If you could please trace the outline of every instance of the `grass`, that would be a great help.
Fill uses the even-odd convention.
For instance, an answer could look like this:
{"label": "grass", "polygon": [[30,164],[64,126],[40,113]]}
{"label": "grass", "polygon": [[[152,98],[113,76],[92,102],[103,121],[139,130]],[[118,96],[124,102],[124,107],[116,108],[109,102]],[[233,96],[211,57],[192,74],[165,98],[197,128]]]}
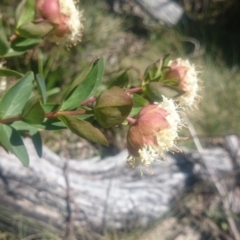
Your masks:
{"label": "grass", "polygon": [[17,239],[26,240],[38,239],[47,240],[58,240],[63,238],[64,234],[52,226],[46,224],[42,222],[41,223],[32,218],[24,216],[21,214],[5,207],[1,206],[0,207],[0,240],[19,240]]}
{"label": "grass", "polygon": [[231,69],[221,64],[217,65],[209,59],[207,59],[204,64],[203,68],[204,70],[203,77],[204,81],[203,94],[203,98],[201,103],[199,107],[200,111],[192,118],[198,128],[200,134],[207,136],[218,136],[230,134],[234,134],[239,133],[240,127],[239,116],[240,118],[240,112],[237,110],[240,109],[240,94],[238,90],[240,86],[240,70],[237,65]]}

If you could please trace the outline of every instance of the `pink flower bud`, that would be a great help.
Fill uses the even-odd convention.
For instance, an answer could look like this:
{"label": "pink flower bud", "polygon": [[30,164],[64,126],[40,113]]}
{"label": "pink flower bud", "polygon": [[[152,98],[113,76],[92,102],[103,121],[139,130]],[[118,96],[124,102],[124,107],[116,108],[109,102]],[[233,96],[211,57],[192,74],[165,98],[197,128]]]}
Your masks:
{"label": "pink flower bud", "polygon": [[82,26],[80,19],[81,14],[79,12],[76,8],[74,2],[71,0],[66,1],[64,0],[36,0],[36,10],[41,17],[45,20],[58,25],[52,34],[51,41],[58,42],[67,42],[72,41],[74,45],[78,41],[80,41],[81,34],[80,33]]}
{"label": "pink flower bud", "polygon": [[181,90],[186,91],[186,84],[184,83],[184,79],[186,75],[188,69],[186,67],[178,66],[177,66],[176,62],[173,62],[170,66],[170,70],[167,72],[166,77],[168,79],[173,79],[171,78],[177,79],[178,83],[178,86]]}
{"label": "pink flower bud", "polygon": [[149,166],[159,155],[164,157],[164,152],[167,151],[174,146],[174,140],[178,137],[177,130],[181,120],[176,110],[175,106],[172,100],[169,100],[163,97],[163,102],[159,104],[145,106],[139,113],[138,117],[136,121],[129,129],[127,136],[127,147],[130,155],[127,162],[131,167],[135,167],[138,165]]}
{"label": "pink flower bud", "polygon": [[198,93],[199,89],[199,81],[197,75],[198,74],[196,70],[194,65],[191,65],[189,61],[178,58],[178,59],[171,61],[169,61],[168,65],[169,69],[166,73],[166,78],[169,79],[173,79],[173,78],[177,80],[179,89],[185,92],[179,99],[182,104],[188,106],[193,106],[193,105],[199,97],[197,93]]}

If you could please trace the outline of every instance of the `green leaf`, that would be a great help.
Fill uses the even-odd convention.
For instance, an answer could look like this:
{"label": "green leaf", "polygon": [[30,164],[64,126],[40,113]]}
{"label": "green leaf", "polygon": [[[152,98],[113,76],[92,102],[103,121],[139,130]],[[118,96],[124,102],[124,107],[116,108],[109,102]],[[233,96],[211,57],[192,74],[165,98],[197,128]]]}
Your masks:
{"label": "green leaf", "polygon": [[0,122],[0,141],[3,146],[17,157],[21,161],[24,166],[29,166],[29,157],[25,146],[19,133],[13,128],[12,127],[5,124],[1,124]]}
{"label": "green leaf", "polygon": [[23,121],[28,122],[26,123],[36,124],[40,124],[43,122],[45,114],[44,110],[40,102],[40,96],[35,96],[30,99],[29,99],[24,108],[22,113],[22,117]]}
{"label": "green leaf", "polygon": [[84,69],[74,80],[71,84],[69,88],[66,92],[64,96],[64,99],[68,97],[69,95],[74,89],[75,88],[85,79],[92,69],[94,65],[95,66],[98,63],[99,59],[100,58],[96,58],[90,65],[90,66]]}
{"label": "green leaf", "polygon": [[41,124],[34,124],[33,126],[39,129],[48,130],[59,130],[66,129],[66,128],[65,124],[60,121],[57,119],[47,119]]}
{"label": "green leaf", "polygon": [[25,51],[16,51],[11,48],[9,48],[8,52],[3,56],[6,58],[8,58],[21,55],[25,53]]}
{"label": "green leaf", "polygon": [[168,98],[175,98],[180,96],[185,93],[185,92],[178,88],[164,85],[158,82],[150,82],[150,83],[144,86],[144,93],[153,101],[162,101],[162,95],[163,95]]}
{"label": "green leaf", "polygon": [[56,104],[46,103],[48,104],[43,104],[43,106],[42,106],[46,114],[47,113],[55,111],[58,111],[56,110],[60,107],[58,106],[60,105]]}
{"label": "green leaf", "polygon": [[160,80],[160,82],[166,86],[174,87],[178,87],[179,83],[179,79],[174,78],[170,79],[164,79],[164,76],[163,79]]}
{"label": "green leaf", "polygon": [[32,141],[37,153],[40,158],[42,157],[42,141],[41,136],[38,130],[39,129],[34,126],[29,124],[22,121],[16,121],[12,123],[11,126],[12,127],[18,131],[21,131],[28,132],[30,137],[31,137]]}
{"label": "green leaf", "polygon": [[144,82],[151,81],[158,79],[161,77],[163,68],[166,64],[169,54],[168,54],[163,55],[163,56],[153,63],[149,65],[145,71],[144,78]]}
{"label": "green leaf", "polygon": [[160,77],[161,73],[162,63],[163,65],[163,59],[159,58],[161,59],[159,59],[155,62],[149,65],[146,70],[144,76],[144,81],[147,82],[147,81],[155,79]]}
{"label": "green leaf", "polygon": [[133,93],[132,96],[133,103],[134,107],[143,107],[149,104],[149,101],[143,97],[137,94]]}
{"label": "green leaf", "polygon": [[42,139],[39,131],[35,131],[35,132],[30,131],[30,135],[34,146],[39,158],[43,157],[42,156]]}
{"label": "green leaf", "polygon": [[1,56],[5,55],[8,51],[9,47],[10,49],[10,44],[8,40],[6,35],[5,28],[3,26],[3,20],[0,14],[0,56]]}
{"label": "green leaf", "polygon": [[131,118],[133,116],[136,116],[143,107],[149,104],[149,103],[150,102],[141,96],[137,94],[131,94],[134,96],[132,97],[133,103],[133,107],[130,114]]}
{"label": "green leaf", "polygon": [[84,120],[87,119],[92,119],[93,122],[94,119],[93,114],[82,114],[80,115],[74,115],[76,118]]}
{"label": "green leaf", "polygon": [[26,22],[21,25],[16,31],[16,34],[19,36],[26,38],[42,38],[44,37],[56,28],[56,24],[51,23],[46,21],[41,21],[43,22]]}
{"label": "green leaf", "polygon": [[53,88],[47,91],[47,95],[48,97],[56,94],[60,92],[61,90],[62,89],[58,87],[54,87],[56,88]]}
{"label": "green leaf", "polygon": [[163,61],[162,68],[167,67],[168,66],[169,58],[169,56],[172,54],[166,54],[162,57]]}
{"label": "green leaf", "polygon": [[8,118],[11,117],[19,115],[22,111],[27,101],[30,96],[33,89],[33,83],[34,77],[33,72],[28,72],[27,74],[8,90],[3,96],[0,102],[0,119]]}
{"label": "green leaf", "polygon": [[113,87],[102,92],[99,96],[96,101],[96,104],[94,108],[94,115],[96,119],[102,127],[107,128],[117,125],[121,124],[126,118],[130,113],[132,108],[133,103],[131,98],[130,97],[125,91],[120,88],[116,86]]}
{"label": "green leaf", "polygon": [[38,130],[34,125],[31,125],[25,122],[21,121],[16,121],[12,123],[9,125],[18,131],[34,132]]}
{"label": "green leaf", "polygon": [[12,42],[11,46],[13,50],[17,52],[21,52],[26,51],[33,48],[38,45],[38,44],[42,42],[42,39],[34,39],[18,37],[19,38],[17,38]]}
{"label": "green leaf", "polygon": [[[98,62],[96,63],[94,63],[94,68],[95,66],[96,65],[98,69],[97,76],[96,81],[95,79],[95,84],[89,96],[87,97],[89,97],[93,96],[101,83],[103,77],[104,71],[104,62],[103,58],[100,58]],[[85,97],[84,101],[86,99]]]}
{"label": "green leaf", "polygon": [[7,54],[9,47],[7,43],[4,38],[4,37],[1,32],[3,31],[0,31],[0,56],[5,56],[3,55]]}
{"label": "green leaf", "polygon": [[24,10],[25,5],[27,1],[28,0],[21,0],[23,1],[19,1],[19,3],[16,9],[15,14],[15,18],[16,22],[18,22]]}
{"label": "green leaf", "polygon": [[61,110],[70,110],[78,107],[82,101],[83,102],[86,99],[92,96],[99,85],[101,81],[103,76],[104,64],[102,57],[93,67],[91,70],[81,83],[74,89],[70,92],[68,96],[64,101],[61,107]]}
{"label": "green leaf", "polygon": [[0,68],[0,76],[12,77],[16,77],[18,78],[23,77],[23,74],[20,73],[16,71],[10,69]]}
{"label": "green leaf", "polygon": [[17,9],[16,19],[17,21],[17,28],[19,28],[23,23],[32,21],[34,19],[35,11],[35,1],[31,0],[23,0],[19,5]]}
{"label": "green leaf", "polygon": [[47,99],[46,87],[45,83],[45,79],[39,74],[37,74],[36,77],[36,79],[38,91],[40,94],[42,99],[42,103],[45,104]]}
{"label": "green leaf", "polygon": [[94,127],[88,122],[77,118],[72,116],[58,115],[58,117],[72,132],[81,137],[92,142],[94,142],[102,144],[108,146],[108,143],[105,137],[99,129]]}
{"label": "green leaf", "polygon": [[114,86],[118,86],[122,88],[127,86],[129,82],[129,77],[127,71],[129,70],[127,70],[122,73],[112,81],[110,83],[108,87],[109,88],[113,87]]}

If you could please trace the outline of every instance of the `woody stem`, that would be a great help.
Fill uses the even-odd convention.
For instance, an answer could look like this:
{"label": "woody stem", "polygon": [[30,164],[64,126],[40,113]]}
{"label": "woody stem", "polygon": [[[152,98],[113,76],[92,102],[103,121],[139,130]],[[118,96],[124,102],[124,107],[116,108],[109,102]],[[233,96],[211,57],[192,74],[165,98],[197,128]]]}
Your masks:
{"label": "woody stem", "polygon": [[129,93],[133,93],[140,92],[142,91],[142,87],[135,87],[137,88],[133,88],[125,90],[125,92]]}
{"label": "woody stem", "polygon": [[[74,111],[63,111],[53,112],[45,113],[44,118],[57,118],[57,115],[79,115],[92,113],[92,111],[82,110],[76,110]],[[1,118],[0,123],[5,124],[11,123],[16,121],[20,121],[23,120],[23,119],[22,115],[18,115],[20,116],[11,117],[11,118],[2,119]]]}

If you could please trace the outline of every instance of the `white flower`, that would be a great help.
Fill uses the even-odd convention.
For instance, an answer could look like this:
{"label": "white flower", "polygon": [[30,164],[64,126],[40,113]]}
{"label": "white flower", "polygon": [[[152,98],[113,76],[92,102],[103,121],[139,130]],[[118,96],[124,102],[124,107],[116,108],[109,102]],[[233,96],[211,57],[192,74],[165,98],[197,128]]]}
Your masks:
{"label": "white flower", "polygon": [[177,111],[177,107],[172,100],[167,98],[163,96],[163,102],[153,105],[148,105],[143,108],[140,112],[136,121],[129,129],[127,137],[127,145],[130,155],[127,160],[128,166],[135,167],[141,165],[147,167],[160,156],[164,159],[165,157],[165,152],[171,150],[175,146],[175,142],[178,138],[178,130],[181,125],[181,119]]}
{"label": "white flower", "polygon": [[166,77],[169,78],[174,78],[178,80],[178,87],[185,92],[184,94],[179,97],[179,102],[180,100],[181,105],[186,106],[193,107],[194,105],[199,99],[200,98],[198,94],[199,90],[199,85],[198,72],[197,72],[194,64],[190,64],[189,60],[184,60],[180,58],[178,58],[178,59],[170,61],[169,60],[168,67],[170,68],[167,72]]}

